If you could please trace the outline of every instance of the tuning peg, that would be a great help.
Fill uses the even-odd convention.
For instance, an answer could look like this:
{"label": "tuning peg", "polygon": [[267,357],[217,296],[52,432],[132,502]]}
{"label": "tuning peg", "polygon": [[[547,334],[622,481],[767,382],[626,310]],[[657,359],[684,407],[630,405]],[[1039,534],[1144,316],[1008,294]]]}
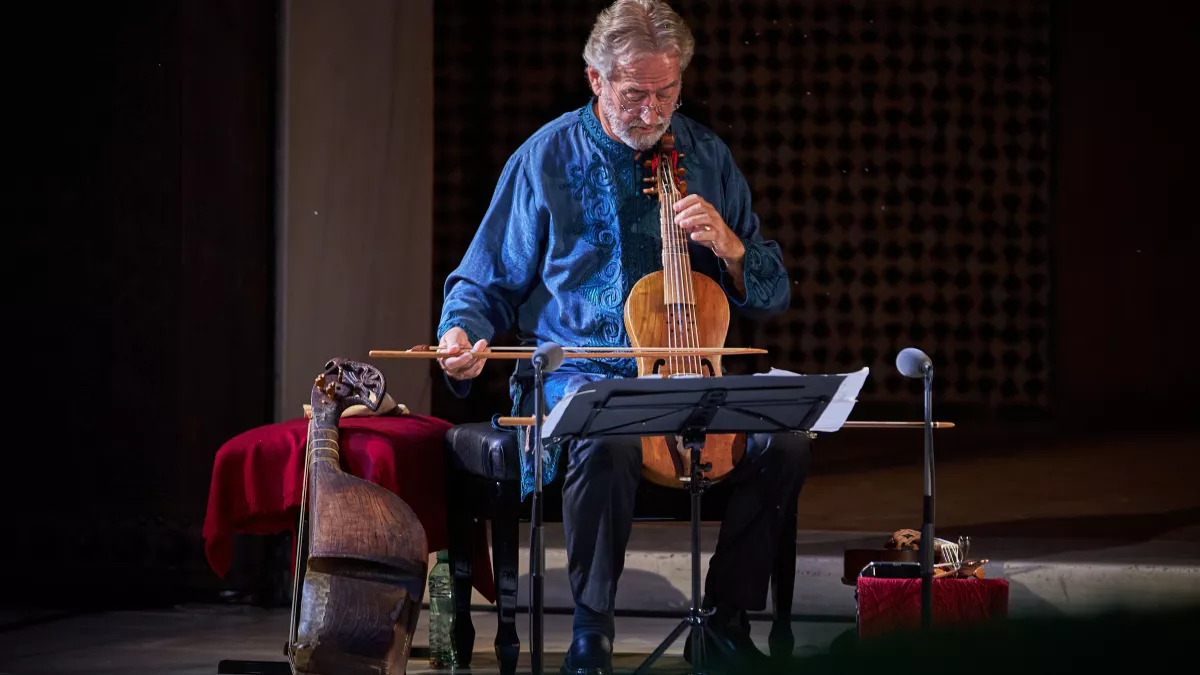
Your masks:
{"label": "tuning peg", "polygon": [[643,193],[649,195],[658,195],[658,187],[650,187],[643,189]]}
{"label": "tuning peg", "polygon": [[653,165],[653,161],[648,159],[643,162],[643,167],[647,169],[651,169]]}
{"label": "tuning peg", "polygon": [[643,182],[653,183],[657,180],[656,178],[651,176],[652,177],[647,177],[643,178]]}
{"label": "tuning peg", "polygon": [[687,189],[687,182],[685,181],[680,181],[679,185],[679,189],[681,193],[686,193]]}
{"label": "tuning peg", "polygon": [[683,167],[678,167],[675,172],[676,172],[677,177],[682,178],[686,173],[686,169]]}

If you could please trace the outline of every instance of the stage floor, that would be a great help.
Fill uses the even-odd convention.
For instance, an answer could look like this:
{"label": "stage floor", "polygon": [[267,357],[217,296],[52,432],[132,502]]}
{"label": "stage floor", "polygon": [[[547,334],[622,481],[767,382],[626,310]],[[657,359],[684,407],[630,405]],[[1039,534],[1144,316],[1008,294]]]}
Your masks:
{"label": "stage floor", "polygon": [[[244,608],[185,606],[172,610],[108,613],[65,617],[0,633],[0,674],[15,675],[215,675],[221,659],[278,660],[287,632],[288,613]],[[617,618],[616,668],[631,673],[678,623],[672,619]],[[797,656],[825,649],[836,636],[853,628],[853,624],[830,622],[798,622],[794,624]],[[477,632],[474,661],[471,669],[458,669],[454,672],[498,673],[491,645],[495,626],[494,613],[476,612],[473,619]],[[562,615],[546,616],[546,672],[557,673],[570,638],[571,617]],[[668,674],[686,672],[681,638],[655,666],[654,672]],[[523,648],[519,672],[528,673],[528,615],[518,614],[518,629]],[[427,613],[423,612],[413,645],[419,648],[428,645]],[[419,657],[410,660],[408,674],[450,672],[429,669],[427,660]],[[753,622],[756,641],[765,652],[768,622]]]}
{"label": "stage floor", "polygon": [[[971,535],[974,554],[990,558],[987,576],[1007,578],[1012,585],[1010,609],[1014,615],[1075,615],[1113,604],[1137,607],[1200,603],[1200,490],[1195,489],[1195,476],[1200,475],[1200,438],[1194,435],[1099,437],[1088,441],[1031,443],[1005,451],[949,452],[938,461],[938,535]],[[243,607],[192,605],[165,610],[63,615],[31,609],[0,608],[0,674],[184,675],[215,673],[220,659],[280,659],[288,613]],[[841,552],[848,548],[881,547],[892,530],[920,527],[921,438],[913,434],[911,464],[816,473],[801,497],[794,628],[797,655],[819,652],[854,625],[853,588],[841,584]],[[687,587],[687,527],[681,523],[637,525],[617,604],[623,608],[683,611]],[[675,625],[677,619],[618,618],[619,667],[630,673]],[[565,606],[569,595],[562,569],[561,526],[548,526],[547,606]],[[476,672],[495,672],[491,646],[495,624],[493,612],[476,612]],[[571,630],[569,615],[547,616],[547,669],[556,673]],[[664,673],[684,671],[679,640],[655,670]],[[716,523],[704,526],[705,564],[716,534]],[[523,646],[528,646],[528,617],[521,611],[517,621]],[[755,621],[755,635],[764,649],[769,622]],[[431,672],[422,658],[415,658],[409,673]],[[415,645],[428,644],[424,614]],[[522,577],[521,605],[527,599]],[[827,444],[816,452],[834,452]]]}

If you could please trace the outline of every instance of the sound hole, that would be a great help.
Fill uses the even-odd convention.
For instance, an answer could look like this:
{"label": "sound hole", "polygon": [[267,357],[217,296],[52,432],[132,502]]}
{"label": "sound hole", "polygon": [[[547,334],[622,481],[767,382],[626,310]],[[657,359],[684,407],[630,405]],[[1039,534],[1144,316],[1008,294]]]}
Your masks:
{"label": "sound hole", "polygon": [[695,318],[694,304],[678,302],[667,304],[667,324],[668,332],[682,341],[688,336],[697,336],[697,326]]}
{"label": "sound hole", "polygon": [[[702,369],[707,372],[699,373],[703,376],[712,377],[716,377],[715,369],[710,359],[705,358],[701,360]],[[662,368],[666,365],[666,361],[660,358],[655,360],[651,370],[652,373],[657,374],[661,374]],[[674,374],[676,373],[668,373],[668,375]]]}

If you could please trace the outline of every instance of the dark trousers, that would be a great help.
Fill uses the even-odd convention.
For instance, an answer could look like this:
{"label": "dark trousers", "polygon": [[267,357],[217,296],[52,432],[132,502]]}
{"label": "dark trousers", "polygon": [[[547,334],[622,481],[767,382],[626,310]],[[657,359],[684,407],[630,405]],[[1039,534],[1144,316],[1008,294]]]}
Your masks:
{"label": "dark trousers", "polygon": [[[810,461],[811,441],[805,434],[760,434],[749,437],[745,456],[724,480],[734,484],[705,583],[705,606],[756,612],[765,608],[771,571],[787,508],[796,504]],[[633,521],[636,490],[641,479],[642,463],[641,441],[637,438],[610,438],[571,443],[567,449],[567,463],[563,487],[563,512],[569,575],[574,601],[597,612],[612,614]]]}

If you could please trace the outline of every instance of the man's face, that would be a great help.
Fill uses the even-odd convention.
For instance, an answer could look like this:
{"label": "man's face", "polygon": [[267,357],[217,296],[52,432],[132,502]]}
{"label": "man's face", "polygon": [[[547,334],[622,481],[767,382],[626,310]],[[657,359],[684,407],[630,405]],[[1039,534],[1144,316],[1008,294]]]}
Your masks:
{"label": "man's face", "polygon": [[614,67],[611,79],[601,78],[597,72],[592,78],[593,90],[597,95],[605,123],[611,132],[627,145],[640,151],[648,150],[656,144],[669,126],[671,117],[680,94],[681,78],[678,57],[660,54],[653,54],[637,58],[627,65]]}

